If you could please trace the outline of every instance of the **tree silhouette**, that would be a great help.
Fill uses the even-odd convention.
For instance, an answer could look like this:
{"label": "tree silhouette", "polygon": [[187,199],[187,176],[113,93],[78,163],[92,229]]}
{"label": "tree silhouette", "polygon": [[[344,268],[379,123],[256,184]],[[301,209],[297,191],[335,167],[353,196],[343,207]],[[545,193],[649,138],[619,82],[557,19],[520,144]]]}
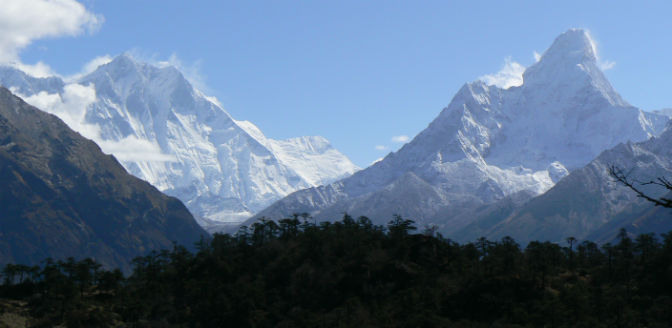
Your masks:
{"label": "tree silhouette", "polygon": [[404,219],[399,215],[394,215],[394,219],[390,221],[387,226],[390,233],[393,237],[400,238],[408,234],[412,231],[418,229],[413,225],[416,223],[412,220]]}
{"label": "tree silhouette", "polygon": [[414,227],[412,221],[396,216],[386,228],[372,223],[368,218],[344,216],[341,222],[300,225],[301,216],[280,220],[277,226],[267,221],[261,222],[251,231],[242,228],[237,235],[215,234],[210,242],[201,244],[194,252],[177,244],[170,250],[155,251],[135,260],[133,273],[126,277],[118,270],[101,267],[92,259],[43,260],[38,268],[11,264],[1,268],[4,284],[0,285],[0,311],[12,310],[6,304],[24,304],[29,313],[31,326],[106,327],[427,327],[672,327],[672,234],[630,236],[622,229],[616,241],[601,248],[596,243],[568,238],[560,244],[532,241],[523,250],[511,237],[489,242],[485,237],[463,246],[442,237],[410,233]]}
{"label": "tree silhouette", "polygon": [[569,266],[572,271],[574,268],[574,255],[573,248],[575,241],[576,243],[576,238],[572,236],[566,238],[566,241],[569,245],[568,251],[569,257],[568,262],[569,260]]}

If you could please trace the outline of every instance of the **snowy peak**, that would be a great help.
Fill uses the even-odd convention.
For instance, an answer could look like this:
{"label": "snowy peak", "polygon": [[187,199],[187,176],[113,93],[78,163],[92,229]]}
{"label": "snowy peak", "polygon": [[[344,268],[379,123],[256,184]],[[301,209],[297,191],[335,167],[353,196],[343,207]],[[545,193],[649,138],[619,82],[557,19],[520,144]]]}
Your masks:
{"label": "snowy peak", "polygon": [[122,92],[122,96],[128,95],[138,88],[146,88],[148,84],[160,88],[163,93],[168,93],[178,91],[193,93],[193,88],[183,75],[173,66],[155,66],[137,61],[131,56],[126,54],[122,54],[114,58],[111,62],[100,66],[93,72],[81,79],[84,83],[89,82],[100,83],[104,81],[123,88],[114,91]]}
{"label": "snowy peak", "polygon": [[550,48],[544,52],[538,62],[526,69],[523,75],[523,88],[534,88],[528,92],[536,93],[540,87],[555,94],[551,95],[557,100],[561,100],[565,96],[573,97],[582,90],[593,90],[598,92],[592,95],[599,95],[611,105],[624,106],[629,106],[613,88],[601,70],[599,65],[595,43],[586,30],[580,29],[571,29],[556,38]]}
{"label": "snowy peak", "polygon": [[266,137],[257,126],[248,121],[240,121],[234,120],[235,124],[243,130],[260,144],[269,149],[275,158],[281,163],[292,170],[306,182],[311,186],[317,186],[330,183],[347,176],[360,169],[348,160],[344,161],[345,156],[335,149],[326,138],[319,136],[306,136],[291,138],[283,140],[275,140]]}
{"label": "snowy peak", "polygon": [[13,67],[7,66],[0,66],[0,85],[10,88],[21,94],[34,94],[43,91],[51,93],[60,93],[63,91],[64,83],[60,78],[54,77],[49,77],[37,78],[29,75]]}
{"label": "snowy peak", "polygon": [[330,183],[350,175],[360,169],[353,164],[342,160],[343,155],[331,146],[330,142],[326,139],[320,136],[306,136],[282,140],[276,140],[268,139],[266,146],[271,149],[280,162],[291,168],[304,180],[312,186],[317,186]]}
{"label": "snowy peak", "polygon": [[[102,100],[93,105],[87,112],[87,119],[92,123],[100,125],[102,134],[106,138],[120,139],[128,136],[146,138],[153,142],[158,142],[164,152],[169,151],[170,145],[164,143],[168,134],[175,132],[171,127],[178,127],[194,132],[211,125],[218,126],[233,125],[230,115],[220,107],[217,101],[204,95],[192,86],[179,70],[169,65],[153,65],[141,62],[126,54],[122,54],[114,58],[111,62],[100,66],[93,72],[81,79],[78,83],[95,85],[97,97]],[[200,126],[189,128],[193,123]]]}
{"label": "snowy peak", "polygon": [[478,162],[483,161],[501,168],[508,168],[521,166],[534,170],[558,172],[552,163],[556,162],[570,170],[581,167],[603,150],[627,140],[640,141],[660,133],[665,125],[666,118],[641,111],[621,99],[599,68],[595,43],[585,29],[571,29],[556,38],[538,62],[526,70],[523,86],[505,89],[478,81],[466,84],[459,90],[450,103],[429,126],[399,152],[408,164],[411,158],[443,163],[456,161],[466,158]]}
{"label": "snowy peak", "polygon": [[[90,132],[87,136],[97,142],[105,152],[113,154],[130,173],[149,182],[162,191],[183,201],[201,224],[215,228],[222,225],[239,222],[276,200],[297,190],[331,182],[349,175],[359,170],[349,159],[332,147],[326,139],[319,137],[302,137],[285,140],[268,139],[252,122],[234,120],[214,98],[205,95],[192,85],[178,69],[166,63],[151,64],[140,61],[127,54],[122,54],[85,76],[66,86],[60,78],[48,79],[35,79],[13,69],[0,70],[0,83],[19,90],[23,97],[57,115],[66,115],[81,131]],[[67,92],[73,86],[88,92],[77,96],[77,112],[62,111],[61,107],[72,108]]]}
{"label": "snowy peak", "polygon": [[120,72],[132,70],[137,70],[138,64],[133,57],[125,53],[115,57],[113,60],[106,64],[99,66],[108,70],[113,71],[118,71]]}
{"label": "snowy peak", "polygon": [[81,79],[85,81],[98,78],[104,76],[115,82],[123,79],[129,81],[139,81],[143,79],[143,77],[138,64],[134,59],[127,55],[123,54],[116,57],[110,62],[100,66],[93,72]]}
{"label": "snowy peak", "polygon": [[573,28],[569,30],[557,37],[549,49],[544,54],[540,60],[552,61],[556,64],[562,62],[570,64],[578,64],[590,62],[595,63],[597,62],[597,53],[595,43],[586,30]]}
{"label": "snowy peak", "polygon": [[545,192],[573,171],[584,166],[604,150],[628,141],[642,141],[659,134],[669,118],[641,111],[622,100],[601,71],[595,43],[586,30],[572,29],[558,36],[539,61],[525,71],[522,86],[503,88],[480,81],[465,84],[429,126],[400,149],[370,167],[331,185],[295,193],[256,215],[277,218],[297,212],[308,212],[318,219],[333,219],[336,212],[370,216],[399,209],[397,189],[390,187],[405,183],[404,177],[412,175],[425,182],[438,197],[430,204],[404,212],[415,220],[439,224],[444,232],[454,231],[467,222],[469,215],[460,218],[461,213],[467,213],[477,206],[496,203],[510,198],[519,201]]}

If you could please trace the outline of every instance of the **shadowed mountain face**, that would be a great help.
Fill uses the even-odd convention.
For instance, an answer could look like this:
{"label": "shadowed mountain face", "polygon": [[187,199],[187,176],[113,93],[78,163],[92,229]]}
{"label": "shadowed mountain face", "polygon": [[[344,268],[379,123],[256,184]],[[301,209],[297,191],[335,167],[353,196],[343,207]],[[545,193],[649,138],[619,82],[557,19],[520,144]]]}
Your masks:
{"label": "shadowed mountain face", "polygon": [[131,259],[151,251],[171,247],[174,242],[190,247],[203,236],[208,236],[180,201],[163,194],[146,182],[132,176],[111,156],[103,154],[96,144],[68,128],[60,119],[29,105],[5,88],[0,88],[0,181],[3,186],[0,190],[0,264],[9,263],[35,264],[47,257],[61,259],[72,256],[76,258],[91,257],[109,267],[119,267],[128,271]]}
{"label": "shadowed mountain face", "polygon": [[[668,129],[659,136],[640,143],[625,143],[605,151],[583,168],[574,171],[558,183],[546,193],[531,200],[517,208],[488,217],[484,215],[474,215],[472,223],[454,236],[460,241],[468,241],[483,236],[494,239],[510,236],[523,244],[533,240],[549,240],[555,242],[560,242],[571,236],[580,239],[586,239],[598,242],[610,242],[615,238],[622,227],[634,235],[645,233],[662,233],[672,230],[672,209],[656,207],[651,203],[640,198],[632,191],[614,180],[608,172],[608,168],[613,165],[628,172],[630,178],[639,181],[650,181],[660,177],[672,177],[672,128],[668,125]],[[656,185],[644,185],[640,187],[646,194],[656,197],[666,196],[667,190]]]}

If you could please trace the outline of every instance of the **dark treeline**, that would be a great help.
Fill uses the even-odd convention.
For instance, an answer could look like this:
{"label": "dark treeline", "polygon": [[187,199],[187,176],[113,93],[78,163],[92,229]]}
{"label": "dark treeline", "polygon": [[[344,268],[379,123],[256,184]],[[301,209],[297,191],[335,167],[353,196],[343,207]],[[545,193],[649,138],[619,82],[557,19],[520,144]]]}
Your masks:
{"label": "dark treeline", "polygon": [[428,229],[415,234],[413,221],[396,218],[385,227],[373,225],[369,219],[345,217],[341,222],[315,224],[298,216],[277,222],[264,220],[233,235],[217,235],[198,244],[196,254],[180,246],[135,259],[133,273],[126,278],[119,270],[107,271],[90,259],[60,261],[46,260],[39,266],[7,265],[2,272],[0,315],[9,302],[21,302],[29,314],[31,326],[103,327],[108,326],[167,327],[555,327],[672,327],[672,234],[645,234],[632,239],[623,231],[614,243],[601,246],[588,241],[579,242],[570,237],[561,245],[548,242],[532,242],[523,249],[510,237],[495,242],[482,239],[461,246]]}

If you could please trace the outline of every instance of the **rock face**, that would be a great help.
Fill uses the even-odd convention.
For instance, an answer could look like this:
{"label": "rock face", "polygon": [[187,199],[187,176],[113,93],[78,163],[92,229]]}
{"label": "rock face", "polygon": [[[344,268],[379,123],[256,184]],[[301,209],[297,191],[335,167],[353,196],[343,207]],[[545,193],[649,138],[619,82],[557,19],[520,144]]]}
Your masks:
{"label": "rock face", "polygon": [[[640,181],[652,181],[659,177],[672,177],[672,128],[668,128],[660,137],[641,142],[620,144],[604,152],[586,166],[573,172],[544,194],[531,200],[520,207],[493,218],[487,218],[477,215],[474,222],[456,235],[463,241],[485,236],[491,239],[497,239],[509,235],[523,244],[533,240],[548,240],[561,243],[566,238],[572,236],[578,239],[587,239],[599,242],[613,241],[621,227],[634,234],[656,232],[667,232],[672,230],[672,209],[656,208],[650,203],[636,196],[634,192],[615,181],[608,173],[609,166],[613,165],[629,173],[630,178]],[[648,194],[658,197],[663,196],[669,191],[663,188],[645,185],[640,188]]]}
{"label": "rock face", "polygon": [[164,195],[148,183],[128,174],[114,157],[104,154],[96,144],[73,131],[58,118],[29,105],[0,86],[0,180],[4,186],[0,190],[0,264],[11,263],[36,264],[47,257],[62,259],[72,256],[76,258],[91,257],[109,267],[119,267],[128,271],[131,259],[154,250],[170,248],[174,242],[190,247],[203,236],[207,238],[207,234],[178,199]]}
{"label": "rock face", "polygon": [[[250,122],[234,120],[214,99],[206,96],[192,86],[177,69],[171,66],[155,66],[139,62],[127,55],[121,55],[70,85],[42,88],[48,81],[29,77],[20,78],[22,73],[6,69],[0,72],[0,83],[13,88],[29,102],[62,118],[76,130],[97,142],[106,153],[114,154],[130,173],[149,182],[162,191],[183,201],[201,224],[212,231],[227,225],[239,223],[278,199],[294,191],[331,182],[349,175],[358,169],[349,159],[335,149],[323,137],[302,137],[286,140],[275,140],[265,137],[261,131]],[[78,113],[60,109],[53,104],[60,101],[85,107]],[[89,96],[84,103],[77,100],[88,92]]]}
{"label": "rock face", "polygon": [[538,61],[524,72],[522,85],[503,89],[479,81],[467,84],[460,89],[451,102],[426,129],[395,153],[391,153],[381,161],[347,178],[328,185],[295,192],[262,211],[246,224],[260,217],[278,218],[295,213],[307,212],[321,220],[339,219],[344,211],[356,216],[365,215],[384,224],[394,213],[415,220],[421,225],[434,224],[449,236],[471,223],[474,210],[490,204],[496,204],[507,211],[529,199],[545,192],[570,172],[587,164],[601,152],[623,142],[645,140],[660,133],[668,121],[667,117],[645,112],[628,104],[614,90],[598,67],[594,43],[586,31],[573,29],[560,35]]}

